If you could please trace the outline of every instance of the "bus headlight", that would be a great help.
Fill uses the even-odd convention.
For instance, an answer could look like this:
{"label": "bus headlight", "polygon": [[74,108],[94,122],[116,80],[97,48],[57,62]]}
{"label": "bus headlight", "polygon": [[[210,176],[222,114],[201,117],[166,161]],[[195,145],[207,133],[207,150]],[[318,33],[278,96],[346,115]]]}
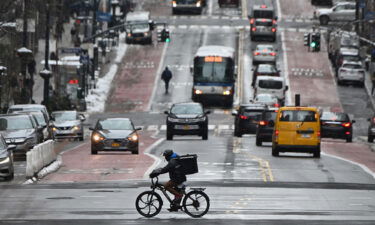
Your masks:
{"label": "bus headlight", "polygon": [[223,90],[223,95],[231,95],[231,91],[229,90],[225,90],[224,92]]}
{"label": "bus headlight", "polygon": [[194,93],[198,95],[201,94],[203,94],[203,91],[198,89],[195,89]]}
{"label": "bus headlight", "polygon": [[128,33],[127,36],[130,37],[133,35],[130,33]]}
{"label": "bus headlight", "polygon": [[201,2],[199,0],[196,4],[196,7],[200,7],[201,6]]}
{"label": "bus headlight", "polygon": [[177,6],[176,1],[172,1],[172,6],[175,7]]}

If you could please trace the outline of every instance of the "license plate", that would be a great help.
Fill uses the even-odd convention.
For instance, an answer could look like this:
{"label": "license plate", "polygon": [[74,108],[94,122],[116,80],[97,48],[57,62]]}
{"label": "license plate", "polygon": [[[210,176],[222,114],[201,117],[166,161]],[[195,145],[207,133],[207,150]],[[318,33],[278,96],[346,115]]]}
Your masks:
{"label": "license plate", "polygon": [[302,134],[301,136],[304,138],[310,138],[312,136],[308,134]]}
{"label": "license plate", "polygon": [[112,147],[120,147],[120,143],[112,143]]}
{"label": "license plate", "polygon": [[176,125],[175,128],[176,129],[189,130],[193,129],[197,129],[200,127],[197,125]]}

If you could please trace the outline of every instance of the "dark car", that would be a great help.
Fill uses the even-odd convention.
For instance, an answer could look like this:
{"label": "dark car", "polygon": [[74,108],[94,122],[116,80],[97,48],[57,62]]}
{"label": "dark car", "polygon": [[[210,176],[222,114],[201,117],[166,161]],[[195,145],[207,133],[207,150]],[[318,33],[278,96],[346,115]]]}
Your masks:
{"label": "dark car", "polygon": [[278,77],[280,76],[280,72],[276,67],[275,65],[271,64],[257,64],[253,70],[254,71],[253,73],[252,86],[254,87],[256,79],[259,76],[274,76]]}
{"label": "dark car", "polygon": [[311,4],[314,5],[321,5],[332,6],[333,4],[332,0],[311,0]]}
{"label": "dark car", "polygon": [[262,113],[266,108],[266,106],[262,104],[241,104],[238,110],[236,110],[231,114],[236,117],[235,118],[234,124],[235,126],[234,131],[234,135],[238,137],[242,137],[243,134],[255,134],[258,123],[260,121]]}
{"label": "dark car", "polygon": [[13,145],[7,145],[3,136],[1,134],[0,136],[0,177],[2,177],[6,180],[10,180],[13,179],[14,175],[13,155],[13,149],[16,147]]}
{"label": "dark car", "polygon": [[373,142],[375,135],[375,114],[373,117],[368,119],[369,123],[370,122],[368,130],[368,142]]}
{"label": "dark car", "polygon": [[274,121],[275,121],[278,110],[277,108],[269,108],[264,110],[261,114],[260,120],[258,123],[256,130],[256,146],[262,146],[262,142],[272,142],[272,138],[274,127]]}
{"label": "dark car", "polygon": [[91,128],[92,132],[91,137],[91,153],[96,154],[100,151],[129,151],[133,154],[139,154],[139,134],[136,132],[142,128],[135,128],[132,121],[128,118],[107,118],[105,119],[99,119],[96,124],[95,127]]}
{"label": "dark car", "polygon": [[352,133],[352,124],[355,123],[355,120],[350,120],[349,116],[345,113],[341,112],[333,112],[323,111],[320,118],[321,124],[321,137],[324,138],[331,138],[344,139],[348,142],[352,142],[352,138],[353,134]]}
{"label": "dark car", "polygon": [[73,111],[55,111],[51,113],[53,134],[56,139],[67,139],[76,138],[83,142],[84,139],[84,134],[83,121],[85,121],[85,115],[81,114],[76,111],[72,110]]}
{"label": "dark car", "polygon": [[14,151],[15,154],[24,154],[38,144],[39,140],[39,134],[42,127],[38,127],[31,115],[17,114],[5,114],[0,116],[0,132],[4,137],[7,144],[17,145]]}
{"label": "dark car", "polygon": [[201,103],[191,102],[186,103],[179,103],[173,104],[169,111],[165,111],[165,114],[167,114],[166,125],[167,123],[167,140],[172,140],[174,135],[197,135],[201,136],[203,140],[208,140],[208,119],[207,115],[211,111],[205,111]]}
{"label": "dark car", "polygon": [[277,41],[276,40],[276,30],[277,32],[276,24],[276,20],[263,18],[256,19],[252,20],[251,24],[250,31],[251,40],[254,41],[258,39],[269,39],[273,42]]}

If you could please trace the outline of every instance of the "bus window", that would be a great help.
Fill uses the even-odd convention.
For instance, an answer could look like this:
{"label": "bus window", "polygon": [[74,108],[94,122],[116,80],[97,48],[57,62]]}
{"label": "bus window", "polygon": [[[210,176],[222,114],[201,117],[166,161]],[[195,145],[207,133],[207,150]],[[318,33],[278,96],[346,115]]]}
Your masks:
{"label": "bus window", "polygon": [[219,57],[213,57],[209,57],[197,58],[195,61],[194,70],[194,74],[195,82],[233,82],[233,70],[232,72],[233,67],[229,60],[225,58]]}

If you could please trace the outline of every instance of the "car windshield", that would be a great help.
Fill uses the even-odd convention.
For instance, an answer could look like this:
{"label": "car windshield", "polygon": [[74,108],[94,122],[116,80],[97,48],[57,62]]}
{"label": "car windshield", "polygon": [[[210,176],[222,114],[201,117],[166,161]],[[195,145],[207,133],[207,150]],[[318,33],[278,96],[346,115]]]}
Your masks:
{"label": "car windshield", "polygon": [[120,119],[107,119],[109,120],[104,120],[98,121],[96,128],[96,129],[103,130],[134,130],[133,126],[130,120]]}
{"label": "car windshield", "polygon": [[277,119],[276,118],[277,112],[273,111],[269,111],[265,112],[264,116],[264,120],[268,121],[273,120]]}
{"label": "car windshield", "polygon": [[343,113],[329,112],[323,112],[321,116],[321,120],[327,121],[331,121],[342,122],[349,121],[349,116],[348,118],[347,114]]}
{"label": "car windshield", "polygon": [[277,72],[274,66],[265,64],[260,64],[258,67],[257,72],[260,73],[275,73]]}
{"label": "car windshield", "polygon": [[32,116],[33,114],[36,118],[39,125],[43,126],[47,125],[46,121],[43,114],[41,113],[32,113]]}
{"label": "car windshield", "polygon": [[358,62],[360,61],[360,57],[357,55],[344,55],[343,58],[343,60],[348,61],[353,61]]}
{"label": "car windshield", "polygon": [[203,114],[203,108],[198,104],[189,104],[187,105],[174,105],[176,106],[172,107],[171,112],[173,114]]}
{"label": "car windshield", "polygon": [[244,109],[244,112],[243,110],[242,115],[249,117],[247,118],[253,120],[258,121],[260,120],[262,115],[262,111],[261,110],[257,111],[253,109]]}
{"label": "car windshield", "polygon": [[301,122],[316,122],[317,120],[315,111],[303,110],[285,110],[281,112],[281,114],[280,121]]}
{"label": "car windshield", "polygon": [[16,117],[0,117],[0,129],[1,131],[10,130],[18,130],[33,129],[33,126],[31,121],[29,117],[27,116],[18,116]]}
{"label": "car windshield", "polygon": [[53,111],[52,116],[55,119],[53,120],[57,122],[72,121],[77,120],[77,113],[75,112],[54,112]]}
{"label": "car windshield", "polygon": [[268,10],[254,10],[254,18],[267,18],[272,19],[274,17],[273,12],[274,11]]}
{"label": "car windshield", "polygon": [[256,51],[264,51],[269,52],[267,51],[273,52],[274,50],[272,45],[259,45],[256,47]]}
{"label": "car windshield", "polygon": [[130,24],[127,28],[128,31],[138,30],[142,30],[149,29],[149,24],[147,23],[136,23],[134,24]]}
{"label": "car windshield", "polygon": [[363,67],[361,65],[357,64],[345,64],[344,63],[343,68],[350,69],[360,69]]}
{"label": "car windshield", "polygon": [[259,80],[259,84],[257,85],[261,88],[268,89],[282,89],[283,85],[283,82],[282,81],[270,80]]}

